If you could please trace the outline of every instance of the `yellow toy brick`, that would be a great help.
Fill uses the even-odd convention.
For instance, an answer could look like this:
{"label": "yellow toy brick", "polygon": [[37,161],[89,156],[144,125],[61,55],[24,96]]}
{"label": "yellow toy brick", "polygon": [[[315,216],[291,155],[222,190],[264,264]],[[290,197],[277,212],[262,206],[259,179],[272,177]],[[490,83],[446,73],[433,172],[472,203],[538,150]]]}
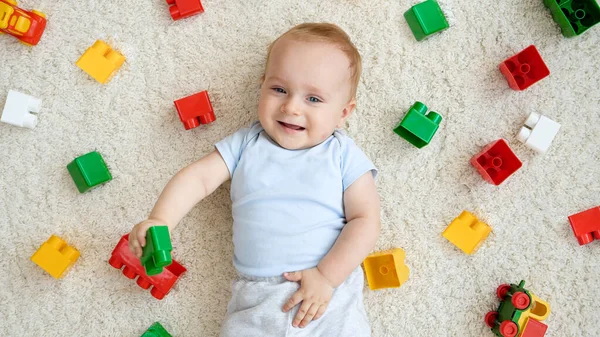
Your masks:
{"label": "yellow toy brick", "polygon": [[100,83],[104,84],[110,80],[115,72],[119,69],[126,59],[122,54],[114,50],[107,44],[98,39],[80,58],[77,62],[76,65]]}
{"label": "yellow toy brick", "polygon": [[490,226],[478,220],[474,215],[467,211],[463,211],[458,218],[454,219],[450,225],[445,230],[442,235],[461,250],[468,254],[473,253],[479,245],[488,235],[491,231]]}
{"label": "yellow toy brick", "polygon": [[76,262],[80,255],[79,251],[74,248],[74,247],[67,245],[67,243],[58,236],[52,235],[36,252],[31,258],[31,260],[47,272],[57,279],[63,276],[66,270]]}
{"label": "yellow toy brick", "polygon": [[532,300],[532,304],[529,309],[523,312],[522,313],[518,321],[518,326],[523,328],[528,318],[531,318],[538,321],[543,321],[548,318],[551,312],[550,306],[547,302],[542,300],[530,292]]}
{"label": "yellow toy brick", "polygon": [[410,271],[404,262],[405,256],[405,252],[399,248],[380,252],[369,255],[363,262],[365,272],[370,289],[375,290],[385,288],[400,287],[409,277]]}

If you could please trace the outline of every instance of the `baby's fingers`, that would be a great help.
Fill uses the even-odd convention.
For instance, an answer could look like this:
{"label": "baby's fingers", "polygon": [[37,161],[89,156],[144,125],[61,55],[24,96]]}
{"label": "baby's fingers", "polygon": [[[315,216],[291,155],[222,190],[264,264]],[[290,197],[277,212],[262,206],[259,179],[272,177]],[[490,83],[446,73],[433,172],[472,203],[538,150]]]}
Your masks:
{"label": "baby's fingers", "polygon": [[314,318],[320,307],[318,304],[314,304],[312,305],[311,305],[306,314],[302,320],[299,326],[301,328],[303,328],[307,326]]}
{"label": "baby's fingers", "polygon": [[287,312],[293,308],[295,306],[302,301],[303,298],[301,293],[299,292],[301,291],[296,291],[292,296],[286,303],[283,307],[283,311],[286,312]]}
{"label": "baby's fingers", "polygon": [[313,319],[313,321],[316,320],[318,320],[325,312],[327,308],[327,305],[321,305],[318,310],[316,314]]}

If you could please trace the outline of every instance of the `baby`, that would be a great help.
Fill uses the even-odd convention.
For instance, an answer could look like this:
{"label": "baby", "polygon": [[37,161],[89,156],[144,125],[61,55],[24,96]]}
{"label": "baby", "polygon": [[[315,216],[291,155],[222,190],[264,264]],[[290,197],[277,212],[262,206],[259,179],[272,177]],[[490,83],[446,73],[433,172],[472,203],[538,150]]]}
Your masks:
{"label": "baby", "polygon": [[327,336],[370,336],[371,332],[364,308],[362,294],[364,279],[360,264],[374,246],[380,233],[380,204],[374,181],[377,172],[373,164],[353,141],[340,129],[356,107],[356,92],[361,72],[361,57],[346,33],[335,25],[308,23],[295,26],[270,44],[260,91],[258,121],[216,143],[214,151],[179,171],[166,185],[148,219],[136,225],[130,233],[130,249],[140,257],[147,229],[155,225],[167,225],[171,231],[195,205],[227,180],[231,179],[234,255],[233,262],[238,274],[232,284],[232,295],[220,336]]}

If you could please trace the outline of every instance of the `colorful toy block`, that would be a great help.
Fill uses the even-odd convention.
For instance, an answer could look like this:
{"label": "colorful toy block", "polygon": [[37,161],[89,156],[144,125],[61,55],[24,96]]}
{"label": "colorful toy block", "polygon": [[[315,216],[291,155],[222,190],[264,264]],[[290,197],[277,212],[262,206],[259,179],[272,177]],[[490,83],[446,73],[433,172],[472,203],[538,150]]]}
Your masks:
{"label": "colorful toy block", "polygon": [[546,152],[559,130],[561,126],[560,124],[548,118],[537,113],[533,112],[529,116],[517,135],[517,139],[528,147],[538,152],[542,153]]}
{"label": "colorful toy block", "polygon": [[467,211],[463,211],[456,219],[454,219],[442,234],[444,237],[460,249],[467,254],[472,254],[476,249],[487,237],[491,231],[491,227],[485,223],[478,220],[474,215]]}
{"label": "colorful toy block", "polygon": [[146,233],[146,244],[143,248],[143,253],[141,258],[141,262],[145,269],[147,275],[152,276],[162,273],[163,268],[171,264],[172,262],[171,254],[172,248],[168,226],[153,226],[148,229]]}
{"label": "colorful toy block", "polygon": [[478,171],[485,180],[494,185],[499,185],[522,166],[522,163],[510,148],[505,139],[500,139],[489,144],[482,149],[482,151],[475,155],[470,162]]}
{"label": "colorful toy block", "polygon": [[437,113],[431,110],[427,115],[427,107],[422,103],[417,101],[410,109],[400,123],[394,128],[394,132],[418,148],[421,148],[429,144],[429,143],[437,131],[442,120],[442,117]]}
{"label": "colorful toy block", "polygon": [[112,176],[109,171],[100,153],[94,151],[76,158],[66,166],[76,186],[80,193],[83,193],[99,185],[112,180]]}
{"label": "colorful toy block", "polygon": [[547,325],[531,318],[529,318],[524,325],[521,330],[522,331],[519,337],[544,337],[547,329]]}
{"label": "colorful toy block", "polygon": [[175,106],[181,121],[182,121],[186,130],[192,129],[197,127],[201,124],[207,124],[216,120],[212,105],[207,91],[203,91],[196,94],[182,98],[178,100],[174,101]]}
{"label": "colorful toy block", "polygon": [[155,322],[141,337],[172,337],[172,336],[159,322]]}
{"label": "colorful toy block", "polygon": [[550,72],[538,51],[534,45],[531,45],[522,51],[501,63],[499,67],[500,71],[506,78],[510,87],[514,90],[524,90],[526,89],[535,83],[548,76]]}
{"label": "colorful toy block", "polygon": [[55,278],[57,279],[62,277],[71,266],[76,262],[80,255],[79,251],[73,247],[67,244],[64,240],[57,236],[52,235],[34,254],[31,258],[31,260]]}
{"label": "colorful toy block", "polygon": [[404,13],[404,16],[417,41],[420,41],[433,34],[448,28],[449,25],[438,3],[434,0],[428,0],[411,7],[411,9]]}
{"label": "colorful toy block", "polygon": [[128,239],[129,233],[122,237],[112,253],[111,257],[108,262],[113,267],[117,269],[123,268],[122,272],[127,278],[132,279],[138,278],[136,282],[141,288],[146,289],[152,287],[150,292],[153,297],[160,300],[166,296],[180,277],[180,276],[188,270],[174,259],[171,264],[165,268],[164,272],[154,276],[148,276],[145,271],[138,258],[133,254],[129,248]]}
{"label": "colorful toy block", "polygon": [[571,37],[580,35],[599,22],[600,22],[600,8],[598,4],[595,0],[544,0],[545,6],[549,8],[552,14],[554,20],[561,28],[563,36],[567,37]]}
{"label": "colorful toy block", "polygon": [[16,126],[25,127],[33,129],[37,124],[37,117],[30,113],[39,113],[41,106],[41,100],[34,97],[13,90],[9,90],[5,105],[1,116],[0,121]]}
{"label": "colorful toy block", "polygon": [[405,252],[399,248],[375,253],[367,256],[363,262],[364,268],[370,290],[375,290],[385,288],[392,288],[399,287],[408,280],[410,272],[409,268],[404,264],[405,256]]}
{"label": "colorful toy block", "polygon": [[114,50],[107,44],[98,39],[80,58],[76,63],[76,65],[100,83],[104,84],[108,82],[125,61],[125,57],[120,53]]}
{"label": "colorful toy block", "polygon": [[198,14],[203,13],[204,11],[200,0],[166,0],[167,4],[171,7],[169,7],[170,14],[173,20],[177,20],[189,17]]}
{"label": "colorful toy block", "polygon": [[497,311],[490,311],[485,316],[485,322],[497,336],[504,337],[514,337],[518,335],[521,330],[517,323],[522,313],[531,307],[532,301],[530,293],[524,287],[525,282],[521,281],[518,285],[512,284],[502,284],[497,289],[497,295],[501,302]]}
{"label": "colorful toy block", "polygon": [[600,205],[582,212],[572,215],[568,217],[570,223],[574,234],[581,246],[589,243],[595,239],[600,241]]}
{"label": "colorful toy block", "polygon": [[[529,294],[531,297],[533,302],[529,309],[522,312],[517,324],[519,327],[524,328],[526,325],[528,320],[535,321],[542,321],[546,319],[551,313],[550,309],[550,305],[546,302],[540,299],[534,294],[530,292]],[[535,328],[531,330],[536,330]]]}
{"label": "colorful toy block", "polygon": [[45,29],[46,23],[45,14],[35,10],[27,11],[17,6],[16,0],[0,0],[0,34],[5,33],[14,36],[22,43],[26,45],[31,46],[38,44]]}

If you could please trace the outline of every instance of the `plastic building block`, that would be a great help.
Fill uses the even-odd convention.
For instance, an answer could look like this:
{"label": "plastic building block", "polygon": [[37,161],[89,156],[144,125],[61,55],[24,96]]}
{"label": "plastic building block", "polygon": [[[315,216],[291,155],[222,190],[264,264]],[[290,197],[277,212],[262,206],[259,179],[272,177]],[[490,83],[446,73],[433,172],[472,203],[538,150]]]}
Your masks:
{"label": "plastic building block", "polygon": [[519,337],[544,337],[547,329],[547,325],[534,319],[530,318],[529,318],[525,324],[522,329],[522,332]]}
{"label": "plastic building block", "polygon": [[0,33],[5,33],[14,36],[22,43],[26,45],[31,46],[38,44],[45,29],[46,21],[45,14],[35,10],[27,11],[17,6],[16,0],[0,0]]}
{"label": "plastic building block", "polygon": [[442,120],[442,118],[438,113],[431,111],[427,114],[427,107],[422,103],[417,101],[410,109],[400,123],[394,128],[394,132],[418,148],[421,148],[429,144],[429,143],[437,131]]}
{"label": "plastic building block", "polygon": [[474,215],[467,211],[463,211],[458,218],[454,219],[442,234],[444,237],[460,249],[467,254],[472,254],[476,249],[489,234],[491,231],[491,227],[485,223],[478,220]]}
{"label": "plastic building block", "polygon": [[514,337],[518,335],[521,330],[517,323],[522,313],[530,308],[532,304],[532,299],[530,293],[524,287],[525,282],[521,281],[518,285],[512,284],[502,284],[497,289],[497,295],[501,302],[497,311],[490,311],[485,316],[485,322],[497,336],[504,337]]}
{"label": "plastic building block", "polygon": [[482,151],[475,155],[470,162],[475,167],[485,180],[494,185],[499,185],[522,166],[522,163],[510,148],[505,139],[500,139],[489,144],[482,149]]}
{"label": "plastic building block", "polygon": [[414,5],[411,9],[404,13],[404,16],[417,41],[421,41],[422,40],[430,35],[448,28],[449,25],[438,3],[434,0],[427,0],[427,1]]}
{"label": "plastic building block", "polygon": [[207,124],[216,120],[212,105],[207,91],[203,91],[180,99],[173,102],[176,108],[181,121],[182,121],[186,130],[192,129],[197,127],[201,124]]}
{"label": "plastic building block", "polygon": [[581,246],[589,243],[595,239],[600,241],[600,206],[575,214],[568,217],[574,234]]}
{"label": "plastic building block", "polygon": [[128,279],[137,279],[136,283],[143,289],[147,289],[152,286],[150,292],[153,297],[160,300],[164,298],[179,279],[181,275],[187,271],[186,268],[174,260],[162,273],[154,276],[148,276],[145,271],[138,258],[130,251],[128,244],[128,233],[122,237],[112,253],[111,257],[108,262],[112,266],[117,269],[121,269],[124,265],[122,272]]}
{"label": "plastic building block", "polygon": [[550,309],[550,305],[546,302],[540,299],[532,293],[530,292],[531,297],[533,302],[530,308],[523,312],[522,313],[517,323],[519,327],[523,327],[527,324],[527,320],[544,321],[551,313]]}
{"label": "plastic building block", "polygon": [[552,14],[554,20],[561,28],[563,36],[568,37],[578,36],[599,22],[600,22],[600,8],[598,4],[595,0],[544,0],[545,6],[549,8]]}
{"label": "plastic building block", "polygon": [[405,252],[399,248],[394,249],[380,252],[372,254],[366,257],[363,263],[368,283],[371,290],[375,290],[385,288],[400,287],[403,283],[407,281],[410,273],[408,266],[404,264]]}
{"label": "plastic building block", "polygon": [[172,337],[172,336],[159,322],[155,322],[141,337]]}
{"label": "plastic building block", "polygon": [[37,113],[41,110],[41,100],[36,98],[10,89],[9,91],[0,121],[17,126],[30,128],[33,129],[37,124],[37,117],[30,112]]}
{"label": "plastic building block", "polygon": [[67,243],[58,236],[52,235],[36,252],[31,258],[31,260],[55,278],[57,279],[63,276],[68,269],[76,262],[80,255],[78,250],[71,246],[67,245]]}
{"label": "plastic building block", "polygon": [[100,83],[104,84],[110,80],[114,74],[121,66],[125,61],[125,57],[120,53],[114,50],[107,44],[98,39],[90,48],[88,48],[76,63],[76,65]]}
{"label": "plastic building block", "polygon": [[100,153],[94,151],[76,158],[66,166],[80,193],[83,193],[99,185],[112,180],[112,176],[109,171]]}
{"label": "plastic building block", "polygon": [[200,0],[166,0],[167,4],[171,7],[169,7],[170,14],[173,20],[177,20],[189,17],[198,14],[203,13],[204,11]]}
{"label": "plastic building block", "polygon": [[506,78],[510,87],[515,90],[524,90],[526,89],[535,83],[548,76],[550,72],[538,51],[534,45],[531,45],[522,51],[501,63],[499,66],[500,71]]}
{"label": "plastic building block", "polygon": [[548,118],[537,113],[533,112],[529,116],[526,121],[524,127],[521,128],[516,138],[530,148],[538,152],[542,153],[546,152],[559,130],[561,126],[560,124]]}
{"label": "plastic building block", "polygon": [[172,262],[171,254],[172,248],[169,231],[167,226],[153,226],[148,229],[146,233],[146,244],[143,248],[143,253],[141,259],[142,266],[143,264],[147,275],[151,276],[159,274],[163,271],[163,267],[169,266]]}

